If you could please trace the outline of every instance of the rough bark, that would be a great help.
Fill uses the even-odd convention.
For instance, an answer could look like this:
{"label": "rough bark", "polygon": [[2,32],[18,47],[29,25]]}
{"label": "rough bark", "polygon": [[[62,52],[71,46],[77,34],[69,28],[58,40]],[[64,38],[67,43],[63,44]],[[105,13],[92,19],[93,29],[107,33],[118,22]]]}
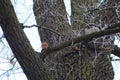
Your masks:
{"label": "rough bark", "polygon": [[[65,6],[63,2],[63,0],[43,0],[45,1],[41,0],[33,0],[34,2],[34,8],[33,6],[34,13],[36,17],[37,24],[40,25],[41,28],[38,28],[39,34],[41,38],[42,43],[44,41],[48,42],[49,45],[49,49],[50,48],[59,44],[64,41],[69,40],[69,37],[70,39],[68,32],[69,34],[69,26],[68,22],[67,15],[65,8]],[[64,76],[66,75],[61,75],[63,70],[63,69],[61,70],[57,67],[61,67],[59,66],[55,66],[54,62],[55,63],[60,61],[60,56],[66,52],[67,51],[65,47],[64,50],[61,50],[53,53],[55,53],[55,55],[53,54],[48,55],[45,59],[45,64],[47,65],[49,73],[50,74],[57,79],[62,80],[63,80],[63,76]],[[58,33],[55,33],[51,32],[49,29],[51,29]],[[48,29],[43,29],[42,27],[46,27]],[[45,54],[43,53],[42,53],[43,55]],[[59,34],[61,35],[58,35]]]}
{"label": "rough bark", "polygon": [[[38,25],[40,25],[40,28],[38,28],[39,35],[41,36],[41,40],[42,42],[45,41],[49,43],[50,47],[55,45],[60,41],[65,40],[69,37],[67,36],[68,34],[69,29],[68,31],[67,17],[65,7],[63,3],[63,0],[55,1],[56,0],[50,1],[46,0],[42,1],[44,0],[33,0],[34,4],[33,8],[36,19]],[[50,29],[51,29],[57,32],[57,33],[54,33],[49,30]],[[45,29],[41,27],[45,27],[49,29]],[[59,33],[61,35],[56,34]]]}
{"label": "rough bark", "polygon": [[51,80],[51,79],[47,72],[45,67],[42,62],[39,58],[39,57],[35,55],[35,53],[30,44],[25,34],[22,29],[22,28],[19,23],[14,10],[12,5],[10,1],[11,0],[0,0],[0,24],[4,33],[5,36],[14,54],[21,66],[24,72],[29,80]]}
{"label": "rough bark", "polygon": [[[48,52],[48,53],[54,51],[54,50],[57,51],[62,49],[66,47],[67,47],[67,49],[64,49],[61,54],[61,52],[55,52],[53,56],[52,57],[53,59],[48,58],[48,59],[50,61],[44,62],[48,64],[46,65],[50,65],[48,68],[50,72],[50,74],[58,80],[113,80],[113,69],[110,61],[109,58],[106,53],[102,54],[102,55],[100,54],[95,61],[95,57],[96,55],[94,51],[86,47],[87,48],[83,48],[79,51],[75,51],[75,53],[71,48],[66,46],[71,46],[69,45],[73,43],[71,42],[79,43],[80,39],[81,40],[80,36],[79,38],[75,38],[75,40],[74,41],[72,37],[72,39],[66,43],[61,44],[60,47],[54,47],[53,50],[49,49]],[[59,19],[62,19],[64,23],[64,19],[61,18],[57,19],[56,20],[56,16],[51,15],[51,11],[53,13],[52,11],[56,11],[60,12],[64,17],[64,14],[62,14],[63,11],[63,13],[65,12],[60,9],[54,8],[55,3],[52,4],[52,1],[48,1],[44,0],[45,1],[38,0],[38,2],[37,2],[34,0],[34,12],[36,17],[37,23],[38,25],[47,27],[48,28],[52,28],[50,29],[56,30],[56,23],[60,23],[63,22]],[[72,3],[76,2],[74,3],[76,4],[72,4],[72,10],[73,10],[72,14],[72,25],[70,28],[72,28],[76,30],[79,29],[81,29],[81,25],[83,27],[85,26],[83,22],[84,22],[84,18],[82,15],[79,17],[81,11],[83,12],[85,11],[79,10],[81,9],[74,7],[77,6],[77,7],[79,6],[85,2],[87,1],[84,1],[80,3],[80,1],[75,1]],[[50,46],[51,47],[55,45],[53,44],[57,44],[61,42],[60,40],[54,40],[60,38],[54,35],[50,33],[52,32],[46,31],[41,31],[39,28],[40,35],[42,34],[41,38],[44,39],[41,41],[45,41],[49,42]],[[62,25],[58,24],[57,26],[58,28],[58,32],[65,36],[64,40],[67,41],[69,37],[66,36],[69,35],[70,35],[68,30],[71,30],[69,28],[67,30],[65,26],[66,26],[65,24],[67,24],[65,20],[65,23],[62,28],[59,27]],[[60,5],[64,3],[62,1],[59,5],[58,3],[60,3],[55,0],[53,0],[53,2],[56,1],[56,5],[60,6]],[[108,76],[106,77],[103,75],[101,74],[107,74]],[[45,10],[50,10],[49,13],[45,13],[47,11]],[[90,35],[88,40],[90,40],[92,39]],[[94,37],[96,37],[97,33],[95,36],[93,33]],[[59,56],[59,58],[55,58],[58,56]],[[48,38],[48,34],[50,35]],[[51,4],[52,8],[50,6]],[[77,20],[75,21],[73,21],[73,20]],[[43,15],[44,12],[45,14]],[[44,16],[46,15],[47,17]],[[47,22],[42,22],[45,21]],[[86,41],[85,37],[84,38]],[[100,34],[99,32],[98,34]],[[69,54],[70,52],[70,56]],[[62,57],[61,55],[62,53]],[[86,4],[87,6],[87,3]],[[64,8],[63,9],[64,11]],[[39,11],[36,11],[37,10]],[[49,16],[50,15],[52,16]],[[52,27],[49,27],[50,26]],[[68,33],[65,33],[66,32]],[[71,36],[70,37],[71,39]]]}
{"label": "rough bark", "polygon": [[[106,51],[107,52],[99,51],[103,54],[102,55],[94,51],[97,49],[94,47],[93,48],[93,49],[90,48],[86,46],[86,47],[87,48],[82,51],[81,49],[81,54],[82,52],[84,57],[85,55],[85,59],[86,58],[85,60],[84,58],[82,59],[85,61],[80,62],[87,65],[83,65],[85,66],[80,69],[82,70],[86,70],[84,71],[86,72],[82,71],[84,75],[83,75],[80,77],[84,80],[113,80],[114,76],[113,69],[110,61],[108,57],[106,56],[108,56],[108,52]],[[95,5],[92,3],[96,3],[97,2],[92,2],[96,0],[90,1],[92,0],[87,1],[81,0],[82,1],[76,0],[78,1],[72,0],[71,3],[72,11],[73,27],[75,27],[75,28],[79,26],[81,30],[82,29],[86,28],[86,24],[88,25],[90,23],[98,23],[93,21],[95,20],[91,17],[95,17],[94,12],[91,12],[92,8],[93,10]],[[92,40],[91,41],[90,43],[87,43],[85,44],[90,45],[91,48],[95,44],[93,43],[91,44],[91,42],[95,42],[94,41],[94,39],[98,39],[96,38],[95,38]],[[87,73],[91,73],[87,76],[85,75],[88,70],[90,71]],[[87,42],[88,41],[90,41],[90,35],[89,34]],[[97,37],[99,35],[96,35],[92,34],[91,36],[95,35],[93,36]],[[109,76],[106,76],[102,74],[107,73],[105,74]],[[96,57],[96,53],[98,54],[98,57]],[[90,63],[93,62],[92,67]],[[96,44],[95,45],[97,47],[99,47]],[[94,77],[91,76],[95,75],[94,76]],[[101,15],[100,12],[99,14]],[[99,19],[98,22],[100,19],[99,17]],[[86,60],[87,59],[88,59],[90,60]],[[82,15],[81,13],[82,11]],[[81,25],[83,26],[80,26]]]}

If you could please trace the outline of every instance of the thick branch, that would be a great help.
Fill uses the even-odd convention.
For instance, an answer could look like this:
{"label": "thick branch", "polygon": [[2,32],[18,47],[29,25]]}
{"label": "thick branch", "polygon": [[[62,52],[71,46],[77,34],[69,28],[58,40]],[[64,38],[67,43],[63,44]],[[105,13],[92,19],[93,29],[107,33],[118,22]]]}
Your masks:
{"label": "thick branch", "polygon": [[120,57],[120,48],[118,46],[114,46],[114,51],[113,49],[112,54],[117,55],[115,56]]}
{"label": "thick branch", "polygon": [[[72,43],[79,43],[83,41],[86,45],[88,41],[91,41],[93,38],[97,38],[106,35],[114,34],[120,32],[120,23],[110,26],[111,28],[108,29],[106,30],[94,33],[88,35],[85,35],[86,36],[78,37],[73,39],[73,41],[70,40],[60,44],[54,47],[52,47],[51,49],[46,50],[45,52],[40,55],[40,57],[44,59],[49,54],[53,52],[60,50],[71,45]],[[74,42],[73,41],[74,41]]]}
{"label": "thick branch", "polygon": [[36,56],[34,51],[31,46],[25,34],[22,29],[22,28],[19,23],[15,13],[13,9],[13,7],[10,1],[11,0],[0,0],[0,24],[4,33],[5,36],[14,54],[21,66],[24,72],[29,80],[50,80],[50,78],[47,72],[45,67],[40,59]]}

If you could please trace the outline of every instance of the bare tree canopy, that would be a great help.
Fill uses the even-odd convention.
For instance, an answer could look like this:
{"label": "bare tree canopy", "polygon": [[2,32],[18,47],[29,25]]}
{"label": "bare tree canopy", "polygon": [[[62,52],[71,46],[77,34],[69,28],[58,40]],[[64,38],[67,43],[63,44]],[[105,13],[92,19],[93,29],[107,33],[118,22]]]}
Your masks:
{"label": "bare tree canopy", "polygon": [[[33,9],[37,25],[28,26],[26,25],[20,24],[16,16],[16,14],[10,0],[0,0],[0,25],[3,31],[5,37],[8,42],[11,49],[15,57],[18,61],[28,79],[29,80],[113,80],[114,78],[114,74],[113,67],[111,63],[111,60],[110,55],[113,54],[119,57],[120,57],[120,48],[115,45],[114,44],[115,37],[119,37],[120,27],[120,15],[119,17],[120,9],[120,1],[118,0],[105,1],[93,0],[86,1],[84,0],[72,0],[71,3],[71,15],[68,15],[65,5],[63,0],[33,0]],[[34,26],[37,27],[42,45],[42,50],[39,54],[39,52],[35,52],[25,34],[23,30],[25,28],[29,28]],[[11,64],[13,60],[11,59]]]}

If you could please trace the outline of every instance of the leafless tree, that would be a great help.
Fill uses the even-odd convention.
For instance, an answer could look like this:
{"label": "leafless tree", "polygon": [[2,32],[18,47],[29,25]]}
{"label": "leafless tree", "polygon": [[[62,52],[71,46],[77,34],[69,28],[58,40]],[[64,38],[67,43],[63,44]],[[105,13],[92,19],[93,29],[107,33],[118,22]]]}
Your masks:
{"label": "leafless tree", "polygon": [[[116,34],[120,31],[119,14],[119,5],[120,1],[118,0],[104,1],[91,0],[87,1],[83,0],[77,0],[71,1],[71,15],[69,16],[70,20],[67,18],[68,14],[66,11],[65,6],[63,0],[33,0],[34,3],[33,8],[35,16],[37,23],[37,25],[27,26],[21,25],[18,20],[17,18],[10,0],[0,0],[0,24],[4,33],[4,35],[8,42],[14,54],[21,66],[24,72],[29,80],[113,80],[114,76],[113,66],[112,68],[110,54],[114,54],[118,56],[119,58],[120,54],[119,56],[120,49],[116,46],[114,44],[115,36],[119,37],[119,34]],[[49,46],[47,49],[42,49],[41,53],[35,52],[32,48],[23,30],[24,27],[31,27],[34,26],[38,27],[38,31],[42,42],[47,42]]]}

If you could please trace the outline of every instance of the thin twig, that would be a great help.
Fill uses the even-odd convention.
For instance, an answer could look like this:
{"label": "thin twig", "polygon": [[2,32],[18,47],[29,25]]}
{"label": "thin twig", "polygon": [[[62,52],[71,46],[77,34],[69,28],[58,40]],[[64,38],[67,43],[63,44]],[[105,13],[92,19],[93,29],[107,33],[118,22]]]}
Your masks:
{"label": "thin twig", "polygon": [[36,27],[48,30],[52,32],[57,34],[58,35],[63,37],[65,35],[62,35],[56,31],[52,29],[46,27],[42,27],[38,25],[33,25],[29,26],[21,24],[22,26],[22,28],[29,28]]}

